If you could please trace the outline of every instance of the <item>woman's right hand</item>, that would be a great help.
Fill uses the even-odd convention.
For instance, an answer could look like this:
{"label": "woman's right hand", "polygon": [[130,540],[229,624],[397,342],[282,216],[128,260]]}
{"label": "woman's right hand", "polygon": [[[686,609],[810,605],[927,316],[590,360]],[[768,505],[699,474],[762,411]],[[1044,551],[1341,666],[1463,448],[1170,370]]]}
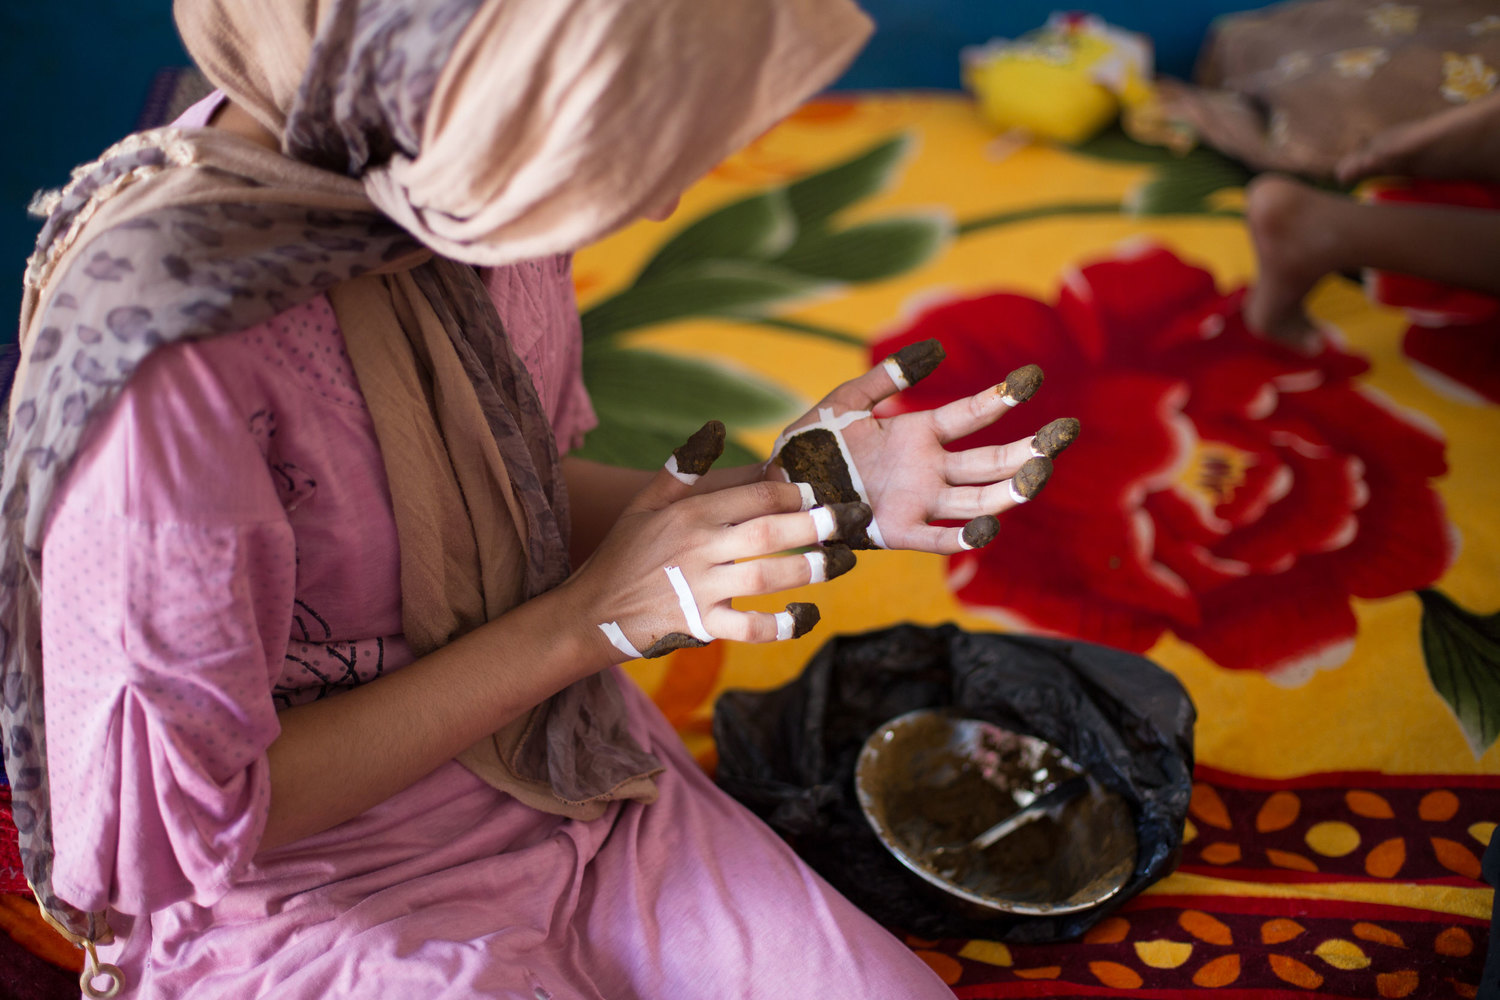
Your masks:
{"label": "woman's right hand", "polygon": [[613,529],[568,582],[610,645],[613,660],[659,656],[678,648],[701,645],[716,638],[750,642],[767,642],[804,635],[819,619],[815,605],[794,603],[778,614],[733,610],[733,598],[767,594],[828,579],[847,571],[855,562],[848,547],[831,543],[804,554],[777,554],[846,537],[867,525],[871,511],[860,503],[810,509],[810,491],[791,483],[761,482],[692,496],[692,484],[722,452],[723,426],[714,421],[697,433],[625,508]]}

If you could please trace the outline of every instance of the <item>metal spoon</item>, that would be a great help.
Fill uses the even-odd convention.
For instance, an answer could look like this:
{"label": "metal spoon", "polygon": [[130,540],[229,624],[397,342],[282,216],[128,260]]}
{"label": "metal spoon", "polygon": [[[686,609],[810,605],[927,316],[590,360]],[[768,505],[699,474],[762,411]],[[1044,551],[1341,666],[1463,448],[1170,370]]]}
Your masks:
{"label": "metal spoon", "polygon": [[932,853],[936,855],[966,851],[982,851],[1021,827],[1038,819],[1046,812],[1069,801],[1088,790],[1089,784],[1087,777],[1079,775],[1058,784],[1023,808],[974,837],[968,844],[957,847],[938,847]]}

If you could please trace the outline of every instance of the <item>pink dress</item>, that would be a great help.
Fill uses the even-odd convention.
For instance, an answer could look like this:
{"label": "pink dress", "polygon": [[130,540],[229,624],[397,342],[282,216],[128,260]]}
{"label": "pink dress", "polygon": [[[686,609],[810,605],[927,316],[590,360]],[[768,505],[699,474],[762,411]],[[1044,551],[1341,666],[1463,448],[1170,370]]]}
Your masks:
{"label": "pink dress", "polygon": [[[651,702],[621,673],[636,739],[666,764],[656,804],[615,804],[596,822],[571,821],[532,810],[451,762],[359,817],[286,847],[257,853],[270,795],[266,750],[279,733],[277,710],[402,668],[412,656],[402,639],[395,528],[377,442],[330,306],[321,296],[248,331],[155,352],[90,436],[54,509],[43,552],[43,632],[48,667],[46,693],[59,894],[81,908],[107,909],[118,940],[100,955],[125,970],[128,997],[254,998],[650,998],[920,998],[952,995],[921,961],[808,870],[772,832],[708,781]],[[593,417],[580,382],[578,327],[565,258],[493,271],[488,282],[507,327],[529,365],[563,448],[575,444]]]}

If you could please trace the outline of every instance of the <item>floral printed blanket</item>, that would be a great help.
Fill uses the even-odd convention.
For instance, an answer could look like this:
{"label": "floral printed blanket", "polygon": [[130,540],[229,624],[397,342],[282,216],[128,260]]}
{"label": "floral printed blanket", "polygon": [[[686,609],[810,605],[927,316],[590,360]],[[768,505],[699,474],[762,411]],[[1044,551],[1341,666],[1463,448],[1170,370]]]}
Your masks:
{"label": "floral printed blanket", "polygon": [[[776,687],[793,677],[827,636],[909,622],[1077,636],[1149,655],[1183,680],[1199,708],[1197,778],[1180,869],[1075,942],[1047,945],[904,938],[962,998],[1176,996],[1211,990],[1223,997],[1476,997],[1494,893],[1480,878],[1480,859],[1500,817],[1500,489],[1492,451],[1500,428],[1500,328],[1415,328],[1401,311],[1370,303],[1355,282],[1332,277],[1316,290],[1311,309],[1335,333],[1334,347],[1298,356],[1249,334],[1238,308],[1255,263],[1241,214],[1244,171],[1205,149],[1179,158],[1108,133],[1078,150],[997,147],[967,99],[889,94],[814,103],[712,172],[666,224],[642,223],[579,255],[574,270],[584,316],[586,377],[602,422],[584,449],[598,459],[654,467],[709,416],[731,425],[730,461],[763,458],[780,428],[828,389],[911,340],[940,337],[949,358],[901,403],[916,406],[982,389],[1029,361],[1044,367],[1047,384],[986,434],[995,443],[1024,437],[1057,415],[1077,415],[1084,428],[1039,499],[1005,516],[994,546],[949,559],[908,553],[862,552],[857,571],[792,599],[816,600],[824,622],[808,639],[769,646],[713,645],[630,666],[708,768],[714,764],[709,728],[714,698],[727,687]],[[15,896],[0,925],[29,951],[67,966],[71,957]]]}
{"label": "floral printed blanket", "polygon": [[718,644],[631,666],[707,767],[715,759],[708,733],[714,696],[728,687],[775,687],[792,678],[827,636],[908,622],[1077,636],[1149,655],[1183,680],[1199,708],[1197,781],[1180,869],[1076,942],[1048,945],[906,938],[961,997],[1177,995],[1211,989],[1225,996],[1475,997],[1493,898],[1479,867],[1500,809],[1500,484],[1491,455],[1499,426],[1500,331],[1445,330],[1413,326],[1401,311],[1370,303],[1354,281],[1331,277],[1314,292],[1312,313],[1335,332],[1332,347],[1307,357],[1250,335],[1238,309],[1255,261],[1241,215],[1244,171],[1206,149],[1178,158],[1109,133],[1078,150],[1001,148],[963,97],[894,95],[817,102],[734,157],[691,191],[669,223],[639,225],[579,255],[574,268],[584,317],[586,375],[603,423],[585,445],[592,457],[650,467],[710,415],[730,423],[733,458],[765,455],[781,425],[830,388],[910,341],[940,337],[948,359],[900,402],[921,407],[982,389],[1028,361],[1042,365],[1048,379],[1038,395],[968,443],[1014,441],[1060,415],[1078,416],[1083,432],[1037,500],[1004,516],[995,545],[954,557],[864,552],[854,573],[789,599],[819,602],[823,625],[804,641],[763,647]]}

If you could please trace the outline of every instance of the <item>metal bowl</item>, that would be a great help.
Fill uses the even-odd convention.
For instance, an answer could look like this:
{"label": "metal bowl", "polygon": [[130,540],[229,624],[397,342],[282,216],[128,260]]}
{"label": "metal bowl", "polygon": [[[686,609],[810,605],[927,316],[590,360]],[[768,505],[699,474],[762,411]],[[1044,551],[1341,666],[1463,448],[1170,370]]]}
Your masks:
{"label": "metal bowl", "polygon": [[1126,800],[1089,779],[1089,790],[981,851],[970,848],[969,841],[1061,782],[1084,772],[1053,745],[981,720],[958,717],[948,710],[928,709],[907,713],[882,725],[868,738],[857,761],[855,780],[859,803],[879,839],[901,864],[952,901],[960,912],[972,917],[1064,914],[1091,908],[1116,894],[1127,882],[1136,864],[1137,844],[1134,823]]}

